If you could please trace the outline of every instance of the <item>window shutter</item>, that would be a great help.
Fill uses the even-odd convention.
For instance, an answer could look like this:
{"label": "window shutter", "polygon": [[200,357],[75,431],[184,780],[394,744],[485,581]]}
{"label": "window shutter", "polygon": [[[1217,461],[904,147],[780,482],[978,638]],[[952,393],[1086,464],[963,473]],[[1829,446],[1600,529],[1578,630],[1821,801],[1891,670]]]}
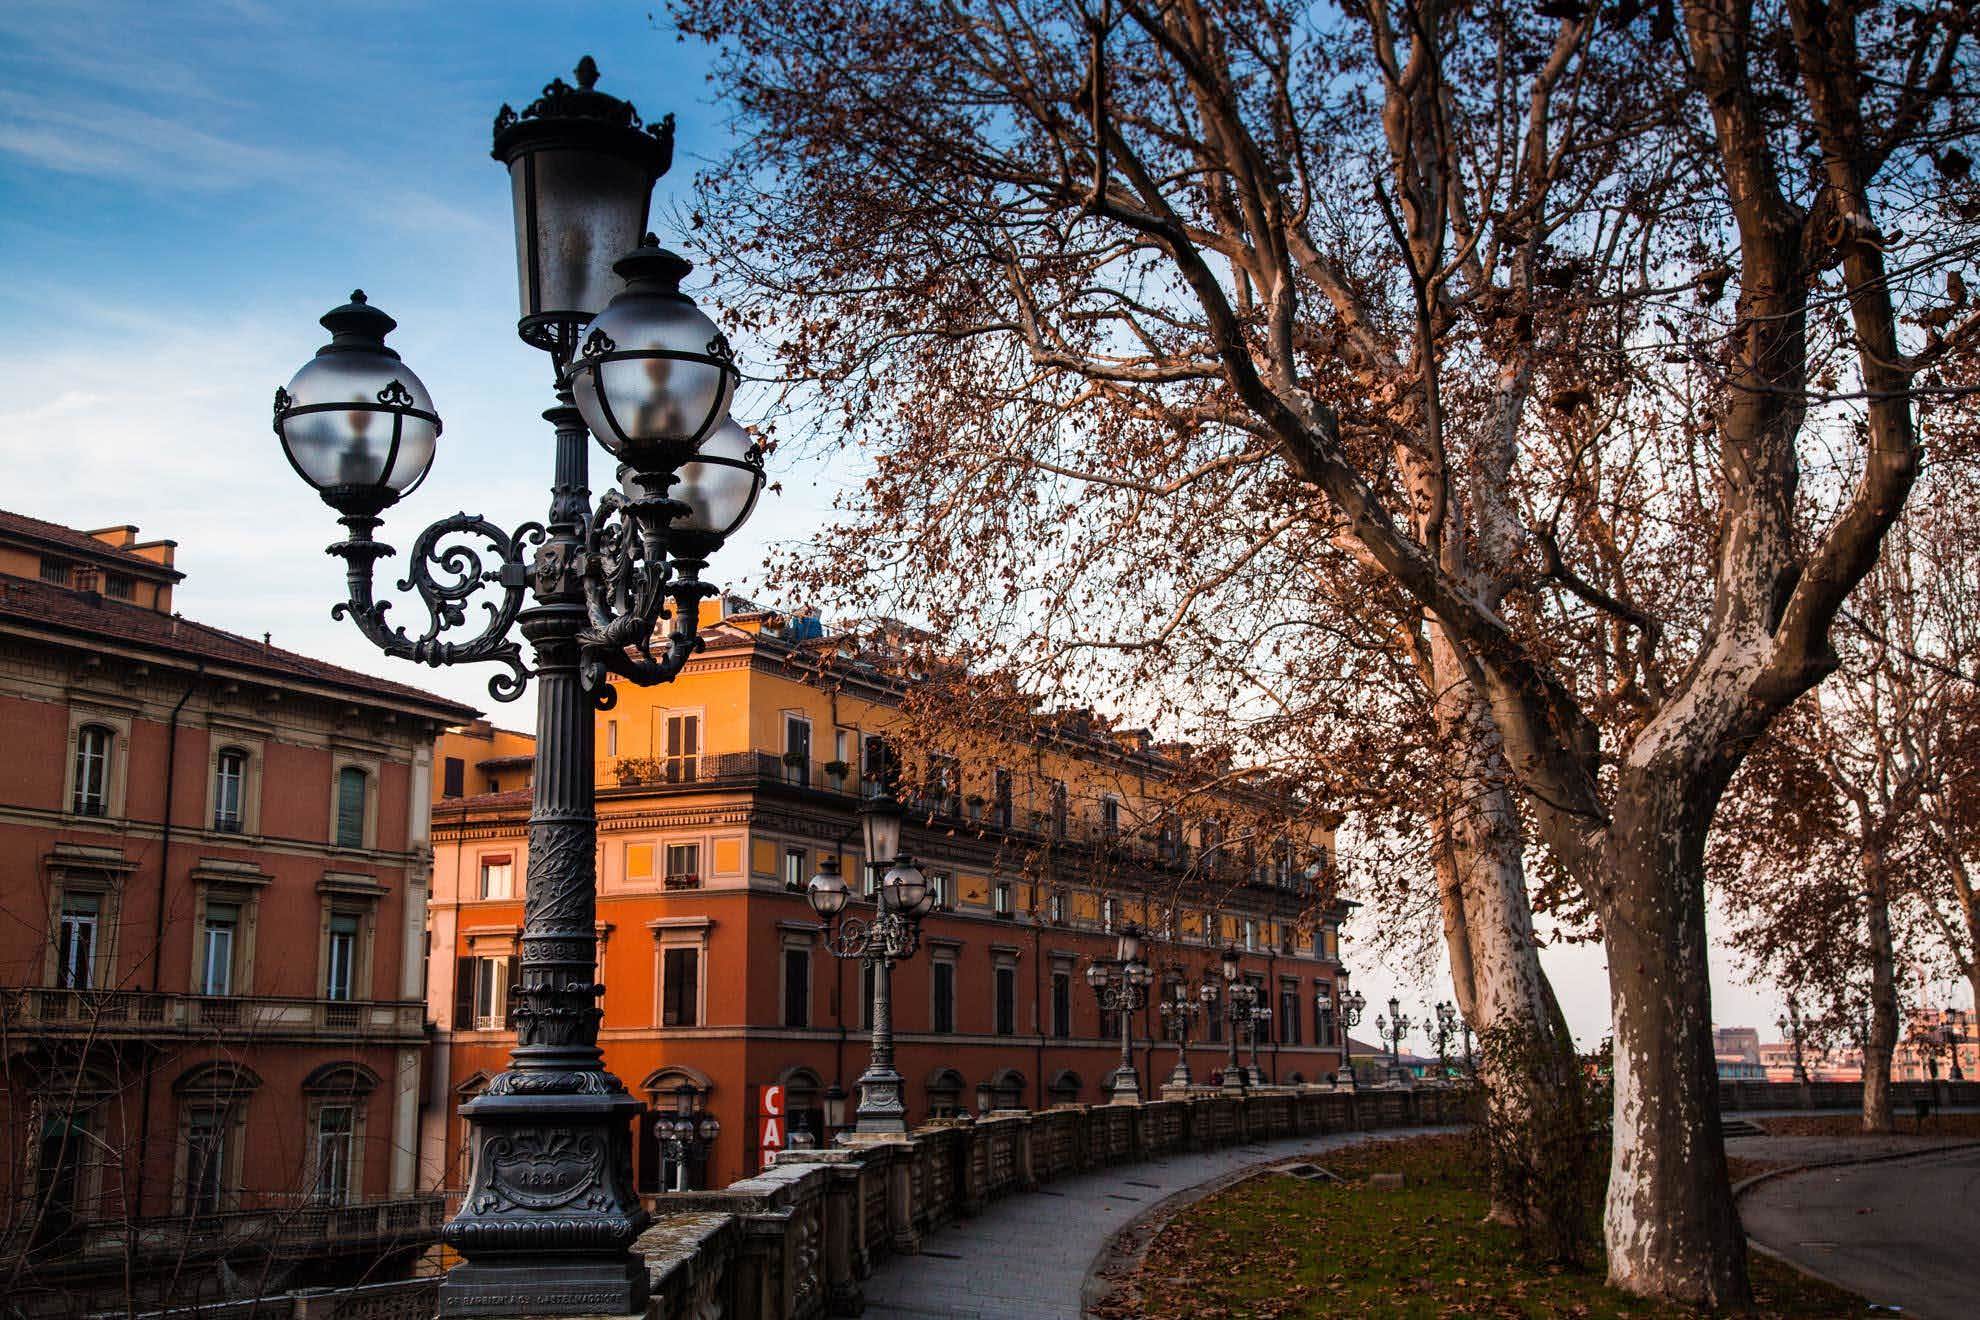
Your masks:
{"label": "window shutter", "polygon": [[503,1009],[503,1021],[505,1029],[514,1028],[514,1013],[517,1000],[516,993],[519,983],[519,957],[511,954],[506,961],[506,997]]}
{"label": "window shutter", "polygon": [[457,957],[453,1021],[454,1030],[471,1030],[474,1026],[476,959],[472,957]]}

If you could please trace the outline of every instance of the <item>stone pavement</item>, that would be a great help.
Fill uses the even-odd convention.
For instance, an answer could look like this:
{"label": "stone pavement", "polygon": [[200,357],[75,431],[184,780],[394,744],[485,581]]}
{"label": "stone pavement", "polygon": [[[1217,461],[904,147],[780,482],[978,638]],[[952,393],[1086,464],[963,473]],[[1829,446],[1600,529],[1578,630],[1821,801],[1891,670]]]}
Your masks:
{"label": "stone pavement", "polygon": [[1975,1262],[1975,1244],[1980,1242],[1980,1149],[1969,1144],[1965,1149],[1928,1152],[1882,1162],[1828,1166],[1776,1177],[1755,1185],[1739,1199],[1742,1222],[1750,1238],[1808,1272],[1862,1294],[1870,1303],[1902,1308],[1904,1315],[1940,1320],[1973,1315],[1980,1269]]}
{"label": "stone pavement", "polygon": [[922,1239],[920,1255],[885,1257],[865,1284],[866,1317],[959,1317],[963,1320],[1079,1320],[1083,1283],[1115,1232],[1174,1197],[1173,1209],[1244,1171],[1371,1140],[1400,1139],[1456,1129],[1416,1128],[1289,1138],[1104,1168],[993,1203],[979,1216],[947,1226]]}

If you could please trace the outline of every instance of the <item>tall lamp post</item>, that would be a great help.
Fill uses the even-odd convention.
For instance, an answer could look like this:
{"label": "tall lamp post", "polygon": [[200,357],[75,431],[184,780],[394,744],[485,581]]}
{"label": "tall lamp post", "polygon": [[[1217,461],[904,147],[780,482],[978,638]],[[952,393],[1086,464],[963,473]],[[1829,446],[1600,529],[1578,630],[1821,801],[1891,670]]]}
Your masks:
{"label": "tall lamp post", "polygon": [[1955,1013],[1950,1009],[1941,1010],[1941,1022],[1944,1039],[1950,1055],[1950,1066],[1949,1079],[1952,1083],[1965,1081],[1959,1054],[1961,1038]]}
{"label": "tall lamp post", "polygon": [[1390,1081],[1399,1083],[1407,1080],[1407,1074],[1400,1063],[1399,1052],[1400,1042],[1413,1024],[1400,1012],[1400,1000],[1393,996],[1388,1004],[1390,1015],[1386,1018],[1378,1014],[1377,1024],[1379,1033],[1384,1042],[1388,1044],[1391,1054]]}
{"label": "tall lamp post", "polygon": [[1264,1085],[1264,1074],[1259,1061],[1260,1036],[1269,1029],[1273,1013],[1269,1005],[1260,1002],[1257,987],[1251,987],[1253,1001],[1249,1019],[1249,1052],[1248,1077],[1250,1086],[1259,1087]]}
{"label": "tall lamp post", "polygon": [[1158,1001],[1158,1011],[1176,1042],[1178,1056],[1163,1090],[1178,1089],[1186,1092],[1193,1084],[1188,1057],[1190,1029],[1193,1021],[1214,998],[1215,988],[1206,983],[1193,991],[1185,982],[1179,981],[1174,984],[1173,994]]}
{"label": "tall lamp post", "polygon": [[1344,1079],[1347,1086],[1352,1090],[1356,1084],[1351,1055],[1352,1042],[1350,1033],[1362,1020],[1366,1004],[1365,995],[1357,991],[1343,996],[1338,1005],[1337,1012],[1340,1028],[1342,1051],[1342,1065],[1337,1078]]}
{"label": "tall lamp post", "polygon": [[1111,1102],[1115,1104],[1137,1104],[1141,1101],[1138,1073],[1132,1061],[1132,1014],[1144,1005],[1152,973],[1143,953],[1143,939],[1138,927],[1131,923],[1122,928],[1117,941],[1117,956],[1110,960],[1096,960],[1087,968],[1086,977],[1103,1009],[1117,1014],[1120,1024],[1120,1064],[1110,1080]]}
{"label": "tall lamp post", "polygon": [[1440,1082],[1448,1079],[1448,1048],[1456,1032],[1457,1014],[1449,1001],[1440,1001],[1434,1006],[1430,1032],[1438,1057],[1438,1078]]}
{"label": "tall lamp post", "polygon": [[919,947],[921,922],[933,906],[934,895],[924,875],[901,848],[903,808],[883,786],[879,794],[862,802],[860,816],[868,870],[876,877],[877,907],[872,918],[842,917],[850,895],[835,854],[825,856],[807,888],[807,898],[815,913],[827,922],[826,947],[840,959],[857,959],[875,969],[869,1065],[858,1080],[860,1096],[853,1132],[862,1136],[899,1137],[908,1131],[902,1076],[895,1070],[891,1010],[891,975],[894,964],[911,957]]}
{"label": "tall lamp post", "polygon": [[[572,85],[556,79],[520,115],[505,105],[496,120],[493,155],[511,171],[524,342],[549,354],[558,402],[544,414],[555,435],[548,519],[510,530],[466,512],[442,519],[415,536],[398,589],[417,592],[427,617],[419,636],[386,622],[388,603],[373,596],[374,566],[396,551],[375,537],[385,511],[424,480],[438,450],[442,419],[422,382],[383,341],[397,323],[359,293],[321,318],[331,340],[275,394],[274,428],[289,464],[337,513],[348,535],[328,550],[346,564],[347,598],[334,608],[385,654],[434,666],[486,661],[501,667],[488,686],[496,700],[515,700],[536,679],[538,718],[514,1050],[484,1093],[461,1107],[474,1153],[470,1186],[441,1238],[463,1258],[442,1283],[438,1309],[444,1315],[630,1313],[646,1306],[647,1270],[629,1249],[649,1221],[632,1184],[629,1123],[642,1107],[601,1063],[595,926],[594,712],[614,704],[613,677],[646,686],[671,681],[698,648],[698,603],[716,590],[699,578],[710,557],[749,515],[765,478],[756,446],[727,413],[739,377],[726,338],[679,287],[691,265],[645,233],[653,185],[672,163],[672,119],[644,126],[632,104],[596,90],[597,66],[586,56]],[[615,486],[592,504],[587,445],[593,436],[618,463]],[[653,653],[658,629],[672,623],[663,653]]]}
{"label": "tall lamp post", "polygon": [[1791,1042],[1795,1081],[1806,1084],[1810,1080],[1805,1063],[1803,1044],[1803,1025],[1796,998],[1789,996],[1787,1003],[1788,1013],[1777,1019],[1777,1026]]}
{"label": "tall lamp post", "polygon": [[690,1082],[683,1082],[675,1091],[675,1107],[672,1112],[659,1115],[654,1120],[654,1134],[664,1146],[675,1169],[675,1191],[689,1191],[688,1165],[691,1161],[702,1157],[709,1146],[720,1136],[720,1121],[701,1106],[701,1091]]}
{"label": "tall lamp post", "polygon": [[1247,1072],[1240,1061],[1239,1046],[1240,1032],[1247,1030],[1257,1008],[1258,988],[1241,979],[1242,964],[1240,951],[1233,945],[1225,949],[1221,956],[1221,972],[1225,984],[1226,1016],[1230,1026],[1229,1053],[1224,1075],[1224,1090],[1232,1092],[1243,1092],[1248,1082]]}

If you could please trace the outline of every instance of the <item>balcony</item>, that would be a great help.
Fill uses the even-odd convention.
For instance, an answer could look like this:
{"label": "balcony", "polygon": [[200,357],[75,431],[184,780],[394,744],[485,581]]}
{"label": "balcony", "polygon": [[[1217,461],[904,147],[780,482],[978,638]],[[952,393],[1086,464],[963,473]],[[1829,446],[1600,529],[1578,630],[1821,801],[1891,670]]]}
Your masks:
{"label": "balcony", "polygon": [[153,1216],[131,1223],[118,1219],[83,1223],[35,1249],[44,1266],[58,1263],[66,1269],[86,1269],[118,1266],[134,1240],[139,1262],[263,1252],[278,1258],[423,1247],[435,1241],[445,1217],[445,1198],[438,1194],[341,1206],[327,1206],[298,1203],[214,1214]]}
{"label": "balcony", "polygon": [[85,1036],[98,1039],[140,1034],[148,1040],[363,1041],[400,1044],[422,1044],[426,1005],[420,1001],[339,1001],[269,996],[213,996],[121,990],[73,990],[31,987],[0,991],[0,1021],[7,1029],[54,1037]]}

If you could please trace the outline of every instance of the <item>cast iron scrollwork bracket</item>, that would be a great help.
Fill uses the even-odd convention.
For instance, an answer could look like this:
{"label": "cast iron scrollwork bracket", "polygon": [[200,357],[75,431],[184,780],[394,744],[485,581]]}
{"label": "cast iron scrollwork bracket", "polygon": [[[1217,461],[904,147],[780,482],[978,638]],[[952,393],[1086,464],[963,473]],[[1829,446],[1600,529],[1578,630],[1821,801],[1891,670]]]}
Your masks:
{"label": "cast iron scrollwork bracket", "polygon": [[835,922],[825,935],[826,948],[836,957],[849,960],[900,962],[912,957],[919,944],[919,925],[896,914],[881,913],[871,918],[845,917]]}
{"label": "cast iron scrollwork bracket", "polygon": [[[645,687],[670,682],[706,643],[698,631],[700,601],[716,591],[698,578],[699,562],[684,558],[668,563],[666,523],[689,512],[689,507],[662,494],[630,497],[616,489],[604,492],[586,529],[584,589],[590,625],[577,635],[583,650],[580,671],[585,689],[596,708],[609,709],[617,699],[607,676],[615,674]],[[655,654],[655,633],[661,621],[677,620],[662,654]]]}
{"label": "cast iron scrollwork bracket", "polygon": [[[346,561],[349,599],[332,607],[333,618],[350,617],[362,633],[386,654],[435,667],[490,660],[508,669],[489,678],[489,692],[498,701],[513,701],[522,694],[531,672],[523,661],[520,644],[508,636],[524,603],[528,582],[526,547],[542,543],[546,534],[541,524],[525,523],[510,534],[478,515],[461,513],[437,521],[421,532],[413,544],[406,575],[397,584],[399,591],[416,591],[428,614],[427,628],[418,639],[386,623],[385,615],[392,602],[373,599],[374,563],[397,552],[372,537],[381,520],[375,516],[349,515],[341,519],[350,532],[349,538],[326,549]],[[466,626],[469,601],[491,585],[500,591],[499,599],[479,602],[488,616],[479,633],[465,640],[447,640],[443,635]]]}

